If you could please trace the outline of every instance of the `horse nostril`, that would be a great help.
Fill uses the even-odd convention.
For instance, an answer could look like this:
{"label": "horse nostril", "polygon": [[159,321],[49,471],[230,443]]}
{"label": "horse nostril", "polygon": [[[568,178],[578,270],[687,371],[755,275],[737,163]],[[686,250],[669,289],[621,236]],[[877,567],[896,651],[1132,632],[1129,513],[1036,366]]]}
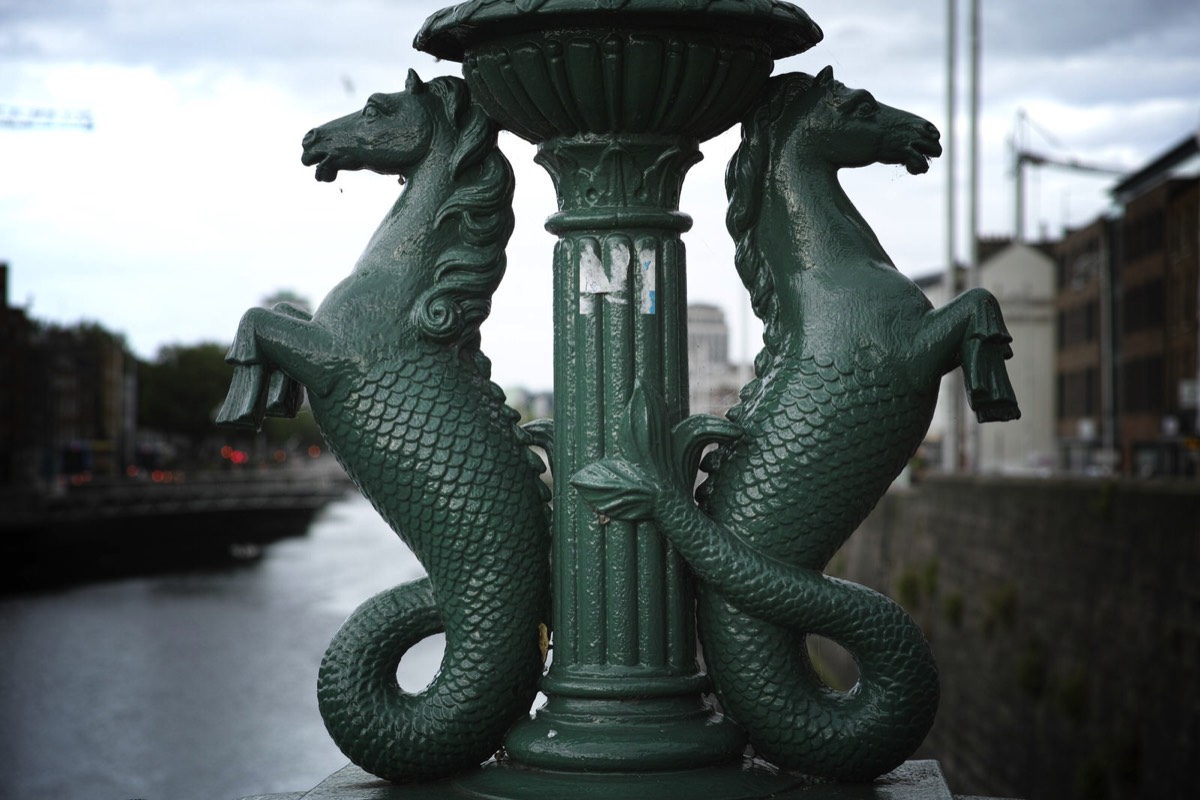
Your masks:
{"label": "horse nostril", "polygon": [[304,136],[302,142],[303,146],[309,146],[315,141],[317,136],[317,132],[315,128],[307,132]]}
{"label": "horse nostril", "polygon": [[927,134],[936,139],[940,137],[940,133],[936,126],[933,123],[926,121],[925,126]]}

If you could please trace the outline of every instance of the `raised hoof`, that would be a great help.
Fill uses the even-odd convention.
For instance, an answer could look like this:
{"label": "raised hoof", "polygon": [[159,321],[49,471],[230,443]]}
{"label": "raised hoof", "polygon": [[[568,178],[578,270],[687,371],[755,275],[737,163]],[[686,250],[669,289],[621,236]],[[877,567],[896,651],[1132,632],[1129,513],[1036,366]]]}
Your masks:
{"label": "raised hoof", "polygon": [[216,423],[223,426],[256,430],[260,429],[264,413],[262,400],[264,396],[263,388],[264,369],[260,364],[235,366],[230,386],[224,401],[216,417]]}
{"label": "raised hoof", "polygon": [[265,407],[264,412],[266,416],[274,417],[293,418],[297,415],[302,405],[304,397],[304,390],[303,386],[277,369],[271,373],[267,390]]}
{"label": "raised hoof", "polygon": [[988,403],[980,403],[973,406],[978,422],[982,423],[991,422],[999,422],[1017,420],[1022,416],[1017,404],[1005,401],[997,401]]}

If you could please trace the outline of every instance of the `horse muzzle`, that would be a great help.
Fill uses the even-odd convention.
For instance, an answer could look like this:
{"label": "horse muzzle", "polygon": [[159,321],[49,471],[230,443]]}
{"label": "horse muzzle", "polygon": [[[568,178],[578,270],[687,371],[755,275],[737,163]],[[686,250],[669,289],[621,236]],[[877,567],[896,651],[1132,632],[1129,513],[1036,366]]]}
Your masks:
{"label": "horse muzzle", "polygon": [[924,122],[920,127],[916,135],[907,145],[904,149],[904,154],[900,161],[910,174],[921,174],[927,172],[929,168],[929,160],[940,156],[943,151],[940,141],[940,133],[932,123]]}

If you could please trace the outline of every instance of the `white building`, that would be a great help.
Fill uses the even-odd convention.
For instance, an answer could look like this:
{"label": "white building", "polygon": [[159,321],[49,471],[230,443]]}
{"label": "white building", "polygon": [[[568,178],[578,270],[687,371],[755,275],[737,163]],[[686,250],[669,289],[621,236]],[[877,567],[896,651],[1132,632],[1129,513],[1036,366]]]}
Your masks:
{"label": "white building", "polygon": [[[1056,450],[1055,427],[1056,392],[1055,365],[1055,261],[1037,247],[1020,243],[1007,243],[992,250],[979,267],[979,284],[998,298],[1008,330],[1013,337],[1013,358],[1007,362],[1008,373],[1021,408],[1021,420],[979,425],[969,410],[964,423],[967,454],[978,452],[973,460],[980,472],[1022,473],[1054,466]],[[951,404],[963,396],[952,375],[944,378],[928,441],[942,444],[951,421]],[[936,307],[947,301],[943,275],[916,281]]]}
{"label": "white building", "polygon": [[706,413],[721,416],[737,402],[739,390],[751,377],[750,366],[730,363],[728,348],[729,332],[723,311],[718,306],[703,304],[688,305],[688,360],[690,413]]}

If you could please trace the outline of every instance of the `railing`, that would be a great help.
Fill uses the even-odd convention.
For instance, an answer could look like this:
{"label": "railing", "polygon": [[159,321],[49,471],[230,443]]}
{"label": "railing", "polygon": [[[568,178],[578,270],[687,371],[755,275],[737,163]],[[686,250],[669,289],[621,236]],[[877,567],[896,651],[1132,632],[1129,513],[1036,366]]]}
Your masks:
{"label": "railing", "polygon": [[351,485],[344,473],[324,468],[258,471],[240,470],[235,473],[188,473],[186,479],[160,483],[137,479],[101,479],[55,492],[10,489],[0,493],[0,529],[106,520],[131,517],[184,515],[245,510],[314,510],[347,492]]}

